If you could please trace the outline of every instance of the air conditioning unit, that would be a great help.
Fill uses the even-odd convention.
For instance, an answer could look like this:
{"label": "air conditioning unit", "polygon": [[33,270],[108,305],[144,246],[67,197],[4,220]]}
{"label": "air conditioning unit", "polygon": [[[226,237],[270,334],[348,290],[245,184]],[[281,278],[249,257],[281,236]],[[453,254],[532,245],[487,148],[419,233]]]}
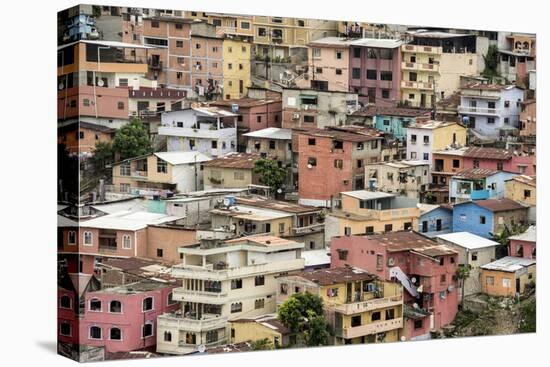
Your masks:
{"label": "air conditioning unit", "polygon": [[294,113],[292,117],[293,120],[298,120],[300,118],[300,114],[298,113]]}
{"label": "air conditioning unit", "polygon": [[394,258],[388,258],[388,266],[393,266],[395,265],[395,261]]}

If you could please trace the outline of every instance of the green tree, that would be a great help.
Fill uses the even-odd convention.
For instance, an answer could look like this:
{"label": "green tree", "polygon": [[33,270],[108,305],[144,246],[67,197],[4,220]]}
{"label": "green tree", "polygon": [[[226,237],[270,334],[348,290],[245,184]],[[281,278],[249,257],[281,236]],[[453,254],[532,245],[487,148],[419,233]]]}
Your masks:
{"label": "green tree", "polygon": [[509,238],[510,237],[517,234],[523,233],[527,228],[525,225],[515,224],[510,227],[508,225],[504,225],[504,228],[500,232],[494,233],[490,232],[491,238],[492,236],[493,241],[497,242],[501,245],[496,247],[496,258],[499,259],[503,257],[508,256],[508,250],[510,241]]}
{"label": "green tree", "polygon": [[251,344],[252,350],[256,351],[261,350],[271,350],[275,349],[274,345],[271,340],[267,339],[269,338],[265,338],[263,339],[257,340],[252,342]]}
{"label": "green tree", "polygon": [[487,54],[483,56],[485,64],[484,70],[482,74],[486,77],[491,78],[499,75],[497,68],[498,66],[498,60],[499,56],[498,47],[495,45],[491,45],[488,49]]}
{"label": "green tree", "polygon": [[253,171],[254,173],[259,175],[259,181],[264,185],[271,187],[274,192],[280,188],[281,188],[286,178],[286,172],[283,168],[279,167],[276,161],[263,158],[255,161]]}
{"label": "green tree", "polygon": [[122,160],[151,153],[152,149],[147,130],[139,118],[133,118],[129,123],[118,130],[114,137],[112,146],[114,154],[118,154],[118,159]]}
{"label": "green tree", "polygon": [[113,150],[111,144],[108,142],[100,142],[96,143],[93,156],[89,158],[89,162],[90,162],[93,168],[94,174],[99,177],[103,177],[109,174],[109,170],[105,167],[113,162]]}
{"label": "green tree", "polygon": [[463,266],[459,266],[457,270],[457,278],[459,279],[461,287],[461,303],[463,306],[464,302],[465,284],[466,279],[470,276],[470,265],[465,265]]}
{"label": "green tree", "polygon": [[324,316],[322,299],[318,296],[312,294],[308,292],[297,293],[291,296],[280,306],[278,314],[278,319],[293,332],[301,334],[306,345],[311,346],[327,345],[329,337],[329,326],[326,321]]}

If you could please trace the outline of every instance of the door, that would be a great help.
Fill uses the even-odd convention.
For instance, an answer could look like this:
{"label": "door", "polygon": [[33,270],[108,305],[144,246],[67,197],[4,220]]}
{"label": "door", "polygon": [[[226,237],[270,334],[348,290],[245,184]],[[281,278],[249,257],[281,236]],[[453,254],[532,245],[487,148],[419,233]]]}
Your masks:
{"label": "door", "polygon": [[521,290],[520,284],[520,280],[518,277],[516,280],[516,293],[521,293],[520,288]]}
{"label": "door", "polygon": [[436,231],[441,231],[442,227],[442,221],[441,219],[437,219],[436,222]]}
{"label": "door", "polygon": [[423,221],[422,224],[422,232],[424,233],[428,232],[428,221]]}
{"label": "door", "polygon": [[351,302],[352,298],[352,283],[347,283],[346,290],[346,302]]}
{"label": "door", "polygon": [[270,223],[266,223],[265,226],[265,231],[266,233],[270,233],[271,231],[271,225]]}
{"label": "door", "polygon": [[420,103],[421,107],[425,107],[426,105],[426,94],[422,93],[421,95],[421,99]]}

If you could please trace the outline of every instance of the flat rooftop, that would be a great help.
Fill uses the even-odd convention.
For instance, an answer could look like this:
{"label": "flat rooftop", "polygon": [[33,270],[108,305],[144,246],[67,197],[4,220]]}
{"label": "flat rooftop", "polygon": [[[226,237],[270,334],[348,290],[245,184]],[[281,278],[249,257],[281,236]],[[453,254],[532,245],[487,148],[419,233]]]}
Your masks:
{"label": "flat rooftop", "polygon": [[263,129],[248,133],[242,135],[251,138],[260,138],[278,140],[292,140],[292,129],[286,129],[271,127],[269,128]]}
{"label": "flat rooftop", "polygon": [[134,212],[125,210],[89,220],[84,222],[80,222],[81,227],[86,228],[95,228],[104,229],[123,230],[134,231],[145,228],[149,225],[161,224],[178,220],[185,217],[170,216],[165,214],[153,213],[142,211],[138,211]]}
{"label": "flat rooftop", "polygon": [[342,195],[350,196],[361,200],[370,200],[395,197],[396,196],[395,194],[378,191],[356,190],[357,191],[353,191],[341,192]]}
{"label": "flat rooftop", "polygon": [[288,274],[294,276],[301,277],[322,286],[359,281],[372,281],[380,278],[376,275],[359,268],[353,267],[340,267],[336,268],[332,268],[311,270]]}
{"label": "flat rooftop", "polygon": [[429,257],[433,257],[457,254],[457,252],[448,246],[441,244],[434,240],[420,234],[414,231],[398,231],[388,233],[362,236],[370,240],[376,241],[386,246],[388,252],[413,251]]}
{"label": "flat rooftop", "polygon": [[536,226],[532,225],[524,232],[520,234],[512,236],[509,237],[510,240],[517,240],[531,242],[536,242],[537,238],[536,237]]}
{"label": "flat rooftop", "polygon": [[455,233],[450,233],[436,236],[436,237],[454,244],[461,247],[472,250],[492,247],[500,245],[498,242],[490,240],[468,232],[453,232]]}

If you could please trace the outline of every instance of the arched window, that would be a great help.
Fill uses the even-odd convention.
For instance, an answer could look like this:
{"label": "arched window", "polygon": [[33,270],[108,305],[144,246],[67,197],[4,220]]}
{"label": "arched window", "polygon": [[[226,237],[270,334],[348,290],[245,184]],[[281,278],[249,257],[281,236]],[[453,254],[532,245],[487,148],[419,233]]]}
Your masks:
{"label": "arched window", "polygon": [[153,299],[152,297],[148,297],[144,299],[143,298],[142,309],[144,311],[154,310],[153,309]]}
{"label": "arched window", "polygon": [[186,333],[186,344],[196,344],[196,337],[195,333]]}
{"label": "arched window", "polygon": [[60,299],[60,307],[66,309],[71,309],[71,298],[67,295],[62,295]]}
{"label": "arched window", "polygon": [[62,322],[60,325],[60,335],[66,336],[70,336],[72,335],[72,331],[71,324],[67,322]]}
{"label": "arched window", "polygon": [[116,300],[112,300],[110,303],[109,310],[109,312],[114,313],[121,313],[122,311],[122,305],[120,301]]}
{"label": "arched window", "polygon": [[521,42],[517,41],[516,43],[515,41],[515,49],[521,49]]}
{"label": "arched window", "polygon": [[151,322],[147,322],[149,323],[144,324],[142,328],[142,336],[143,338],[148,337],[153,335],[153,325]]}
{"label": "arched window", "polygon": [[231,313],[235,313],[243,311],[242,310],[242,303],[240,302],[236,303],[231,304]]}
{"label": "arched window", "polygon": [[523,42],[523,49],[525,50],[529,50],[529,43],[527,42]]}
{"label": "arched window", "polygon": [[517,253],[518,257],[523,257],[524,252],[522,244],[521,246],[520,244],[517,248]]}
{"label": "arched window", "polygon": [[124,235],[123,238],[123,249],[131,249],[132,246],[131,241],[131,236],[129,235]]}
{"label": "arched window", "polygon": [[109,334],[110,340],[122,340],[122,333],[120,328],[114,327],[110,329],[110,336]]}
{"label": "arched window", "polygon": [[217,341],[218,339],[218,331],[216,330],[209,330],[211,331],[207,331],[206,336],[206,342],[208,343],[212,343]]}
{"label": "arched window", "polygon": [[76,243],[76,231],[69,231],[68,234],[68,244],[71,245],[75,245]]}
{"label": "arched window", "polygon": [[101,328],[96,326],[92,326],[90,329],[90,333],[89,338],[92,339],[101,339],[102,337],[102,332]]}
{"label": "arched window", "polygon": [[90,305],[89,309],[90,311],[101,312],[102,308],[102,304],[101,300],[97,299],[94,299],[90,300]]}
{"label": "arched window", "polygon": [[165,331],[164,334],[164,341],[167,342],[171,342],[172,340],[172,336],[171,332],[167,331]]}
{"label": "arched window", "polygon": [[92,245],[93,239],[92,232],[87,231],[85,232],[84,233],[84,245]]}

